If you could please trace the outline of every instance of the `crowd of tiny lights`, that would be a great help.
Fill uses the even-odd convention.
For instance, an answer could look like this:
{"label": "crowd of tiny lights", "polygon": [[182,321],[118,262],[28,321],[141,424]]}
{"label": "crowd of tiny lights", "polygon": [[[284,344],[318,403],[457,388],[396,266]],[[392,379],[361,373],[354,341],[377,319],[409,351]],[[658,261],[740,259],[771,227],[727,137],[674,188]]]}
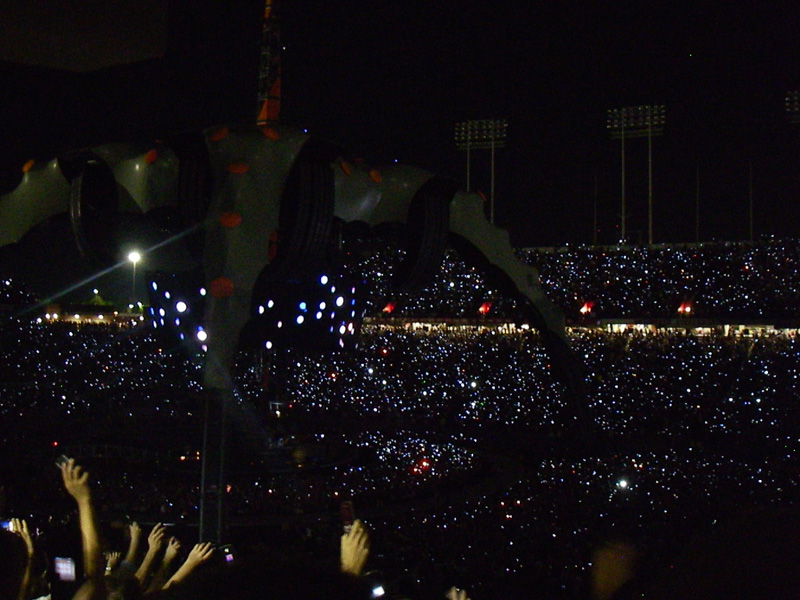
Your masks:
{"label": "crowd of tiny lights", "polygon": [[597,316],[672,317],[681,302],[689,300],[698,316],[717,318],[733,317],[740,318],[783,318],[800,316],[800,242],[784,239],[754,243],[716,243],[678,247],[674,246],[593,249],[581,248],[545,252],[533,250],[519,251],[520,258],[538,267],[543,284],[552,300],[576,318],[584,302],[594,302],[593,313]]}
{"label": "crowd of tiny lights", "polygon": [[[316,443],[349,460],[328,467],[270,474],[247,471],[232,473],[227,503],[232,517],[248,520],[270,515],[288,523],[302,515],[303,535],[323,535],[339,500],[350,497],[373,531],[374,562],[388,574],[430,589],[455,583],[475,591],[475,597],[494,597],[518,583],[534,581],[542,597],[574,598],[585,592],[592,547],[620,532],[640,542],[656,556],[666,557],[694,532],[713,528],[744,507],[795,505],[800,497],[797,448],[800,437],[800,341],[794,333],[742,336],[572,330],[571,343],[587,368],[589,425],[613,435],[607,447],[578,452],[569,443],[583,431],[570,431],[572,412],[535,331],[507,334],[481,329],[411,332],[400,327],[366,328],[356,350],[310,354],[278,349],[270,377],[282,379],[282,420],[314,426]],[[149,329],[41,321],[26,317],[7,317],[0,328],[0,441],[4,455],[39,465],[64,448],[96,461],[123,444],[148,452],[154,468],[104,468],[100,462],[94,471],[102,504],[142,518],[197,519],[202,357],[171,351]],[[555,289],[550,273],[564,272],[562,283],[590,290],[598,260],[616,284],[606,289],[614,304],[635,315],[638,298],[618,284],[628,275],[644,295],[643,273],[665,286],[656,296],[673,317],[681,280],[667,277],[669,260],[699,265],[712,261],[694,302],[739,314],[774,307],[778,316],[787,316],[767,278],[782,264],[783,294],[798,282],[792,242],[648,250],[634,249],[537,253],[536,263],[550,292]],[[448,259],[439,278],[416,309],[464,312],[466,288],[474,289],[474,302],[487,298],[479,275]],[[250,353],[237,359],[237,396],[243,408],[256,413],[274,447],[279,445],[276,420],[267,420],[268,404],[259,400],[263,361]],[[54,509],[47,491],[32,487],[23,511],[42,523]],[[28,305],[35,300],[13,281],[0,281],[0,305]],[[746,280],[757,300],[741,299],[743,282],[734,283],[744,256],[758,276]],[[602,311],[605,296],[592,297]],[[690,261],[691,254],[704,253],[702,261]]]}
{"label": "crowd of tiny lights", "polygon": [[[564,311],[569,320],[584,320],[588,318],[674,318],[681,303],[690,302],[695,316],[721,319],[800,318],[800,243],[792,238],[748,243],[714,243],[644,247],[570,247],[543,249],[520,249],[516,253],[520,260],[537,268],[546,295]],[[393,315],[402,316],[443,316],[474,317],[483,302],[493,302],[488,316],[513,316],[519,309],[517,303],[488,286],[486,278],[480,271],[467,265],[453,252],[447,253],[438,277],[421,293],[403,294],[392,291],[393,276],[404,253],[396,250],[374,254],[353,268],[360,273],[371,297],[396,299]],[[579,311],[588,302],[592,312],[587,316]]]}

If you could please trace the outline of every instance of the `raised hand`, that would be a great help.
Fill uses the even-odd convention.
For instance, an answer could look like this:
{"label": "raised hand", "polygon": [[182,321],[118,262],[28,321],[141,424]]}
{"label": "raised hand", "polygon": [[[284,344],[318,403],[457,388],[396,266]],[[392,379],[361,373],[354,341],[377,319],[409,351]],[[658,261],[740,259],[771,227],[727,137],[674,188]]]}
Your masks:
{"label": "raised hand", "polygon": [[209,542],[196,544],[190,552],[186,560],[167,583],[164,585],[164,589],[168,588],[174,584],[180,584],[196,567],[210,559],[214,552],[213,545]]}
{"label": "raised hand", "polygon": [[340,548],[341,552],[340,558],[341,572],[355,576],[360,576],[362,572],[369,554],[369,537],[367,529],[360,520],[355,520],[350,531],[341,536]]}
{"label": "raised hand", "polygon": [[18,518],[11,518],[10,525],[11,531],[21,537],[25,543],[27,551],[28,557],[34,556],[34,546],[32,536],[30,535],[26,521]]}
{"label": "raised hand", "polygon": [[106,571],[107,573],[113,570],[119,563],[121,559],[121,553],[117,551],[105,553],[106,559]]}
{"label": "raised hand", "polygon": [[192,568],[209,559],[213,555],[214,551],[213,545],[209,542],[196,544],[190,552],[186,560],[186,564],[191,565]]}
{"label": "raised hand", "polygon": [[138,523],[134,521],[135,522],[130,523],[128,527],[130,538],[129,545],[124,560],[127,564],[132,565],[135,563],[142,535],[142,530]]}
{"label": "raised hand", "polygon": [[135,521],[130,523],[128,527],[131,540],[139,540],[142,534],[142,530],[138,522]]}
{"label": "raised hand", "polygon": [[607,600],[613,597],[622,586],[634,577],[638,553],[634,545],[628,542],[612,542],[606,544],[595,551],[592,557],[591,583],[592,597],[597,600]]}
{"label": "raised hand", "polygon": [[61,467],[62,478],[66,491],[76,500],[78,508],[83,550],[83,565],[88,580],[84,583],[90,587],[102,584],[104,569],[99,537],[89,483],[89,476],[71,457]]}
{"label": "raised hand", "polygon": [[71,458],[61,466],[62,479],[66,490],[78,503],[87,502],[91,500],[91,494],[88,479],[88,472],[83,471],[82,467],[75,464],[75,460]]}
{"label": "raised hand", "polygon": [[451,587],[446,594],[446,600],[469,600],[466,591],[455,587]]}
{"label": "raised hand", "polygon": [[176,557],[179,552],[181,548],[181,543],[176,537],[172,536],[169,540],[165,551],[164,562],[170,562]]}
{"label": "raised hand", "polygon": [[151,550],[159,549],[163,547],[165,541],[166,531],[166,527],[160,523],[155,524],[148,537],[148,545]]}
{"label": "raised hand", "polygon": [[166,529],[164,525],[160,523],[156,523],[148,536],[148,549],[142,562],[136,572],[135,577],[142,585],[148,581],[154,566],[156,557],[159,553],[165,543]]}

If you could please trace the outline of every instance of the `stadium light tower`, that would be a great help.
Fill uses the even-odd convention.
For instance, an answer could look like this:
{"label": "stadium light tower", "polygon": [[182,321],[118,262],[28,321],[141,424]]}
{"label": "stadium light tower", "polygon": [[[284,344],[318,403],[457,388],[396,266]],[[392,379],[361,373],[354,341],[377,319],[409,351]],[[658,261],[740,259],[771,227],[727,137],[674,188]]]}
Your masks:
{"label": "stadium light tower", "polygon": [[624,241],[626,237],[625,171],[625,137],[648,137],[648,243],[652,245],[653,241],[652,220],[652,136],[662,134],[665,121],[665,105],[642,105],[607,110],[607,129],[611,131],[612,138],[619,138],[621,142],[621,236]]}
{"label": "stadium light tower", "polygon": [[491,149],[490,190],[490,223],[494,226],[494,198],[495,176],[495,150],[504,147],[507,134],[507,119],[492,119],[490,120],[475,120],[456,123],[454,137],[457,148],[461,150],[466,150],[467,155],[466,182],[467,191],[470,191],[470,177],[471,149]]}
{"label": "stadium light tower", "polygon": [[786,93],[785,103],[787,118],[791,123],[800,123],[800,91],[796,90],[794,91],[790,91]]}

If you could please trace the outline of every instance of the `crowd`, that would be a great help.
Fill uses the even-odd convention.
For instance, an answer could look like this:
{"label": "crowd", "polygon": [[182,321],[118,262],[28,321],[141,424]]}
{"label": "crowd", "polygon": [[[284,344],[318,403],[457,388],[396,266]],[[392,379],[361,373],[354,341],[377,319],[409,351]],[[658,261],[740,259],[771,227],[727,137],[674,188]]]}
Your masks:
{"label": "crowd", "polygon": [[[331,598],[370,598],[369,581],[362,577],[369,552],[369,533],[361,521],[355,519],[341,536],[338,566],[318,571],[324,580],[308,579],[315,569],[309,567],[303,577],[286,569],[280,576],[264,576],[263,561],[246,566],[228,564],[237,562],[236,553],[230,545],[219,547],[209,542],[197,543],[187,552],[181,566],[175,566],[183,545],[164,523],[156,523],[147,537],[147,549],[142,542],[143,532],[138,522],[130,522],[125,529],[128,536],[125,554],[104,538],[96,510],[93,487],[89,480],[89,474],[71,458],[61,456],[58,464],[64,489],[76,504],[78,527],[80,531],[80,560],[60,556],[53,560],[54,575],[75,600],[90,600],[112,598],[240,598],[249,585],[257,584],[248,591],[262,597],[285,598],[303,598],[324,595]],[[24,519],[14,518],[0,532],[0,555],[3,569],[0,575],[0,598],[11,600],[52,597],[50,562],[42,548],[37,548],[40,541]],[[201,566],[209,564],[217,557],[216,568],[206,568],[205,580],[193,577]],[[453,589],[448,592],[448,598],[466,599],[465,594]]]}
{"label": "crowd", "polygon": [[[233,458],[226,491],[226,508],[237,559],[269,556],[273,566],[234,575],[243,587],[250,577],[262,583],[277,563],[289,581],[299,565],[322,578],[334,577],[341,528],[339,506],[350,499],[370,536],[367,588],[383,585],[389,597],[440,598],[456,582],[478,598],[526,595],[545,598],[601,597],[606,583],[667,569],[698,533],[714,534],[733,524],[742,510],[791,510],[800,498],[797,451],[800,426],[800,342],[795,331],[733,335],[650,329],[612,333],[582,326],[569,330],[572,346],[587,368],[586,421],[577,426],[569,419],[570,403],[535,332],[470,325],[415,331],[400,326],[365,326],[356,349],[314,353],[276,347],[270,356],[242,353],[235,368],[238,408],[232,416]],[[149,329],[41,321],[27,314],[5,317],[0,330],[0,516],[13,521],[14,536],[36,546],[35,572],[48,576],[30,589],[25,598],[44,596],[40,583],[58,581],[55,558],[73,557],[78,567],[75,584],[54,583],[53,598],[77,592],[84,568],[75,545],[84,522],[74,500],[57,495],[59,472],[47,466],[63,452],[91,471],[91,499],[104,551],[125,553],[134,521],[148,528],[169,522],[148,578],[136,579],[139,591],[178,595],[181,585],[155,590],[170,578],[154,577],[173,536],[185,543],[197,538],[202,431],[201,358],[174,351]],[[460,281],[475,281],[476,273],[452,274],[455,262],[446,263],[439,306],[453,306]],[[758,255],[790,252],[791,244],[766,243],[759,246],[738,245],[718,264],[734,264],[748,248]],[[210,558],[194,573],[206,591],[214,589],[203,570],[228,582],[232,572]],[[143,543],[133,559],[111,564],[111,571],[137,572],[146,553]],[[537,257],[544,282],[550,281],[544,261],[566,256],[564,252]],[[603,431],[602,442],[577,444],[595,431]],[[265,381],[280,382],[278,391],[263,388]],[[475,291],[476,301],[491,290]]]}
{"label": "crowd", "polygon": [[[677,317],[681,304],[688,303],[694,316],[726,321],[762,319],[800,319],[800,245],[794,238],[746,243],[711,243],[686,245],[591,247],[582,246],[540,249],[521,249],[516,252],[520,260],[537,268],[548,298],[564,310],[568,320],[584,322],[589,318],[671,319]],[[489,287],[482,273],[467,265],[452,251],[446,257],[439,277],[421,293],[395,295],[394,314],[408,316],[454,316],[474,318],[480,316],[478,310],[486,301],[492,304],[487,316],[514,316],[516,304]],[[375,297],[391,296],[392,273],[399,259],[395,252],[362,262],[359,266]]]}

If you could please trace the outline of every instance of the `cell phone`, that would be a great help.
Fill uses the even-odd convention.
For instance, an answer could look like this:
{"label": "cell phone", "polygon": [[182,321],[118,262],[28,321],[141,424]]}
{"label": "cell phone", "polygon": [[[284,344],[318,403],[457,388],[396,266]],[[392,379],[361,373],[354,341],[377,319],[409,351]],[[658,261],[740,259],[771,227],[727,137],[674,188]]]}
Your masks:
{"label": "cell phone", "polygon": [[61,454],[55,461],[55,465],[59,470],[62,469],[63,465],[65,464],[69,461],[69,457],[66,457],[68,456]]}
{"label": "cell phone", "polygon": [[2,521],[1,523],[0,521],[0,527],[1,525],[3,529],[11,531],[11,521]]}
{"label": "cell phone", "polygon": [[71,558],[65,557],[54,557],[54,570],[60,581],[75,581],[76,577],[75,561]]}
{"label": "cell phone", "polygon": [[348,500],[342,502],[340,506],[340,515],[345,534],[349,533],[355,520],[354,503]]}
{"label": "cell phone", "polygon": [[233,547],[231,544],[227,544],[220,547],[220,549],[224,558],[225,563],[229,564],[234,562],[235,558]]}

